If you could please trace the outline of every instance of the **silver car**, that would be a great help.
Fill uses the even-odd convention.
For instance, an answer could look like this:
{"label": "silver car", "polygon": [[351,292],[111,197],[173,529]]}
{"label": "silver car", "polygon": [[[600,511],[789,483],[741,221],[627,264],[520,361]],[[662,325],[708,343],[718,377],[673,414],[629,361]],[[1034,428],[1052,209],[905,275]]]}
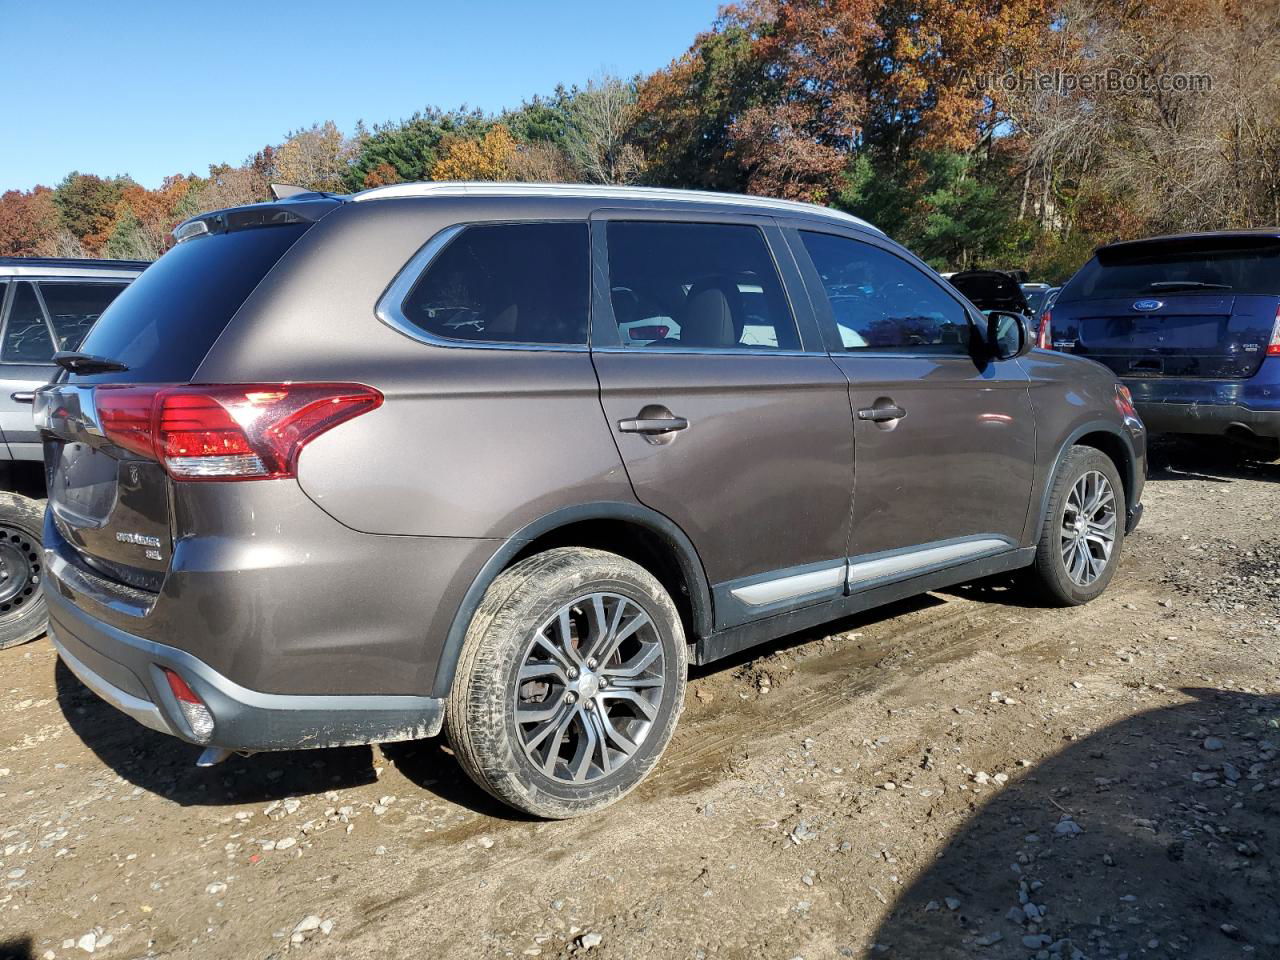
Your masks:
{"label": "silver car", "polygon": [[53,360],[56,351],[75,351],[108,305],[149,264],[137,261],[2,257],[0,261],[0,649],[29,641],[44,632],[47,618],[46,605],[38,589],[42,571],[40,546],[45,490],[42,444],[32,422],[33,390],[49,381],[58,369]]}

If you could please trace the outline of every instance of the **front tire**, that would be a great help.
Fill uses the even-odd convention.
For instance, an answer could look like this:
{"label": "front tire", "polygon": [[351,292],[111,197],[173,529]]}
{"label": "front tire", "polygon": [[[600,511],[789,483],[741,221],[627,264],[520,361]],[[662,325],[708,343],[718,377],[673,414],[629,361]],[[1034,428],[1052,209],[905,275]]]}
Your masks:
{"label": "front tire", "polygon": [[45,632],[47,623],[47,607],[45,599],[39,588],[43,572],[42,536],[45,502],[6,492],[0,492],[0,650],[34,640]]}
{"label": "front tire", "polygon": [[645,568],[614,554],[587,548],[557,548],[535,555],[504,571],[488,589],[469,627],[446,706],[445,727],[460,765],[479,786],[510,806],[539,817],[559,820],[592,812],[617,801],[645,778],[667,747],[683,705],[687,670],[686,642],[678,612],[663,586]]}
{"label": "front tire", "polygon": [[1030,573],[1031,580],[1048,602],[1057,606],[1074,606],[1090,602],[1104,591],[1114,575],[1123,545],[1126,508],[1123,485],[1114,463],[1104,453],[1092,447],[1074,446],[1063,460],[1055,476],[1035,561]]}

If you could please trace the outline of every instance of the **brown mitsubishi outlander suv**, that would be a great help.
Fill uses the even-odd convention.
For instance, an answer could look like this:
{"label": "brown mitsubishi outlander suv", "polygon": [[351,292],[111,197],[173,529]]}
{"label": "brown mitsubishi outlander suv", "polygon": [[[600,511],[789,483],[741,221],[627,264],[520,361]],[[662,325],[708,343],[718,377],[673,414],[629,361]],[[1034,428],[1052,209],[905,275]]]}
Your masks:
{"label": "brown mitsubishi outlander suv", "polygon": [[1034,349],[1023,316],[980,312],[928,267],[866,222],[820,207],[760,198],[639,188],[439,183],[386,186],[348,197],[307,194],[196,216],[176,229],[177,244],[116,299],[35,404],[48,477],[43,586],[59,655],[88,687],[145,726],[205,747],[202,763],[253,752],[425,738],[445,730],[464,769],[493,796],[534,815],[562,818],[598,809],[627,793],[657,764],[682,709],[687,667],[909,595],[1016,570],[1052,604],[1084,604],[1106,588],[1142,507],[1145,431],[1115,374],[1088,359]]}

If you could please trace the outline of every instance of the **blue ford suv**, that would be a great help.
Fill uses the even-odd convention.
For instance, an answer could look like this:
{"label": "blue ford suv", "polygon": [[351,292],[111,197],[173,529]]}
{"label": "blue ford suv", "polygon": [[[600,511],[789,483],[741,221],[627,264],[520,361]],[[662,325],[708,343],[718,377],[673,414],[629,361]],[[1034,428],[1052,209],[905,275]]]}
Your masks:
{"label": "blue ford suv", "polygon": [[1221,436],[1270,459],[1280,457],[1280,229],[1191,234],[1117,243],[1102,248],[1063,288],[1041,328],[1041,342],[1106,364],[1129,387],[1139,412],[1151,432]]}

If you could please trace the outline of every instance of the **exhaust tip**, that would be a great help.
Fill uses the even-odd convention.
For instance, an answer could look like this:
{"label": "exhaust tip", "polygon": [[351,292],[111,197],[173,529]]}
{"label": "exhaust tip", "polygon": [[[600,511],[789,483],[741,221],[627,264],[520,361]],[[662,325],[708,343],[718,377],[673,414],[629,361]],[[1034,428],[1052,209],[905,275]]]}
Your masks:
{"label": "exhaust tip", "polygon": [[202,768],[212,767],[223,762],[231,756],[233,751],[225,748],[211,746],[204,749],[196,761],[196,766]]}

